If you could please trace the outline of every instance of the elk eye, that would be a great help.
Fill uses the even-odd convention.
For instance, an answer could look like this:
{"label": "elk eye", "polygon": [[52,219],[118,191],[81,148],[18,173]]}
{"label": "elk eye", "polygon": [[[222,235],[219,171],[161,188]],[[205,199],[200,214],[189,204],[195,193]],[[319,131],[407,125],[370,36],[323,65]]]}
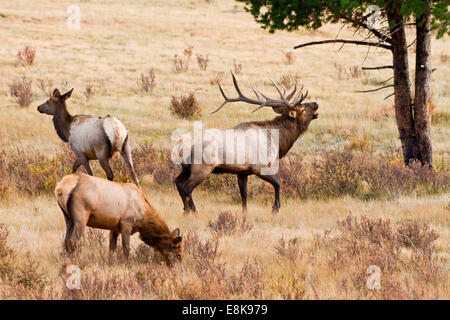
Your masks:
{"label": "elk eye", "polygon": [[294,111],[289,111],[289,115],[288,113],[289,117],[294,118],[296,117],[296,112]]}

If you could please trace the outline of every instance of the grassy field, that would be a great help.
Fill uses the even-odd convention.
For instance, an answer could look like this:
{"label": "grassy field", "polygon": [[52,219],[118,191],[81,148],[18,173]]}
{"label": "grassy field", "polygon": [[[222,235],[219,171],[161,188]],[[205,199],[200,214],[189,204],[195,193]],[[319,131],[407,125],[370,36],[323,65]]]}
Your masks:
{"label": "grassy field", "polygon": [[[71,260],[63,253],[64,219],[51,192],[53,181],[37,192],[27,192],[16,183],[22,176],[8,172],[8,160],[49,161],[67,150],[56,134],[50,117],[38,113],[35,108],[48,97],[39,87],[40,82],[63,90],[75,88],[67,107],[72,114],[114,114],[127,126],[133,148],[147,143],[157,150],[169,150],[174,129],[192,129],[192,121],[173,117],[168,108],[172,97],[194,92],[202,110],[200,119],[206,127],[228,128],[242,121],[272,118],[274,113],[265,109],[251,115],[251,107],[244,104],[228,105],[217,114],[209,115],[223,100],[214,81],[218,76],[226,92],[234,96],[229,70],[234,70],[234,63],[242,64],[242,71],[237,76],[242,89],[253,86],[274,95],[268,76],[277,81],[292,72],[309,91],[309,100],[319,103],[319,116],[289,153],[308,165],[323,153],[370,153],[372,159],[390,158],[387,163],[400,167],[398,132],[393,114],[393,97],[383,101],[390,89],[367,94],[354,93],[358,90],[372,89],[392,75],[390,71],[357,72],[354,67],[388,65],[391,58],[387,52],[353,46],[314,46],[293,52],[294,63],[285,63],[286,54],[298,43],[336,37],[340,26],[328,25],[318,31],[278,32],[272,35],[261,29],[238,3],[231,1],[114,1],[24,1],[0,3],[0,77],[0,150],[3,154],[0,167],[0,223],[9,228],[8,238],[4,227],[0,230],[0,298],[82,298],[86,299],[143,298],[199,298],[346,299],[372,298],[393,299],[450,298],[448,263],[450,248],[449,192],[450,108],[450,43],[448,37],[433,42],[433,120],[432,134],[436,173],[443,182],[420,185],[405,193],[395,191],[393,196],[361,196],[361,192],[344,192],[335,196],[297,197],[282,192],[282,206],[279,214],[271,215],[272,189],[251,177],[251,187],[263,189],[250,200],[245,222],[238,201],[220,190],[229,190],[229,182],[214,178],[208,186],[193,191],[199,214],[183,215],[181,201],[169,177],[165,183],[155,183],[149,174],[141,176],[145,193],[171,228],[180,227],[185,241],[185,260],[170,270],[133,236],[131,261],[128,265],[119,260],[110,265],[107,259],[107,231],[91,231],[86,235],[81,253]],[[11,95],[9,86],[16,78],[32,79],[32,101],[29,107],[21,109]],[[82,290],[66,289],[66,266],[73,263],[82,269]],[[371,264],[381,267],[381,288],[373,291],[366,287],[367,269]],[[76,4],[81,10],[81,29],[71,31],[66,24],[68,6]],[[188,71],[179,73],[174,70],[174,55],[182,56],[188,46],[194,46]],[[144,93],[138,82],[142,72],[155,71],[157,84],[152,93]],[[28,44],[37,50],[33,65],[24,65],[17,59],[17,52]],[[208,68],[203,72],[197,64],[196,54],[208,55]],[[215,225],[220,215],[227,222],[221,230]],[[342,29],[339,37],[351,38],[352,30]],[[84,93],[91,85],[95,93],[88,99]],[[311,175],[298,171],[296,179],[306,179]],[[359,219],[350,223],[346,218],[350,215]],[[2,185],[9,185],[2,195]]]}

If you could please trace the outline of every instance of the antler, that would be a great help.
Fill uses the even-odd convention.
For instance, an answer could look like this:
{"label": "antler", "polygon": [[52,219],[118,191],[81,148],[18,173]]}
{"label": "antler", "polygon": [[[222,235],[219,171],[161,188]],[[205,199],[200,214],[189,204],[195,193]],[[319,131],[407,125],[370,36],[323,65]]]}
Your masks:
{"label": "antler", "polygon": [[[287,97],[285,95],[286,91],[285,87],[282,93],[278,86],[273,80],[269,78],[274,85],[280,96],[280,99],[272,99],[263,94],[262,92],[255,88],[252,88],[256,96],[256,99],[252,99],[244,96],[241,91],[237,83],[237,81],[232,71],[231,72],[233,83],[237,93],[238,93],[238,98],[228,98],[225,94],[220,84],[219,85],[219,89],[225,101],[215,110],[210,114],[213,114],[220,110],[224,105],[230,102],[238,102],[240,101],[258,105],[258,107],[252,111],[252,113],[264,107],[273,107],[271,108],[288,107],[293,108],[301,104],[303,100],[308,96],[308,91],[304,96],[301,92],[303,85],[298,94],[297,90],[297,86],[295,83],[294,89],[289,93]],[[291,102],[290,101],[296,93],[297,93],[297,97]],[[262,95],[265,100],[260,99]]]}

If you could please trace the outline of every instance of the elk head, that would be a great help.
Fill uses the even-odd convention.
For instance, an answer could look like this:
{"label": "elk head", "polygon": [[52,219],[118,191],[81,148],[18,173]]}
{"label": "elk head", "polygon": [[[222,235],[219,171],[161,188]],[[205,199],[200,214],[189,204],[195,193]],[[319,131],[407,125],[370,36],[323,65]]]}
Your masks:
{"label": "elk head", "polygon": [[40,113],[43,113],[54,116],[57,112],[57,110],[65,105],[65,100],[66,100],[70,97],[73,90],[73,87],[72,89],[65,93],[66,94],[61,95],[58,89],[54,89],[53,93],[49,99],[44,103],[38,106],[37,109]]}
{"label": "elk head", "polygon": [[258,107],[252,111],[252,113],[264,107],[271,107],[274,112],[306,126],[314,119],[318,118],[318,113],[316,112],[318,108],[318,104],[315,102],[302,103],[306,98],[308,94],[308,90],[305,95],[302,93],[303,85],[298,92],[296,83],[293,90],[286,96],[286,88],[282,92],[278,86],[273,80],[269,78],[274,85],[280,96],[280,99],[272,99],[268,97],[256,88],[252,88],[256,96],[256,99],[247,98],[242,93],[237,83],[237,81],[233,73],[231,71],[234,86],[238,94],[238,98],[228,98],[219,84],[220,91],[225,100],[218,108],[210,113],[212,114],[218,111],[226,104],[230,102],[245,102],[252,104],[258,105]]}
{"label": "elk head", "polygon": [[181,247],[182,238],[180,234],[180,229],[176,227],[171,233],[171,237],[166,241],[158,246],[159,251],[168,265],[171,266],[175,263],[182,260],[182,245]]}

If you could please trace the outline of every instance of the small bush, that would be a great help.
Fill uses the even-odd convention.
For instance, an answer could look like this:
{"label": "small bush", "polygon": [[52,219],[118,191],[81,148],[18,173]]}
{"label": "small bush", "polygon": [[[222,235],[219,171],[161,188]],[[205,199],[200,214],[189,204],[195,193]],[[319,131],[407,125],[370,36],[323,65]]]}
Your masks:
{"label": "small bush", "polygon": [[355,151],[366,152],[372,152],[372,144],[368,136],[364,135],[363,137],[359,136],[352,136],[349,143],[345,146],[346,149]]}
{"label": "small bush", "polygon": [[285,64],[290,65],[292,65],[295,61],[295,57],[293,52],[292,51],[288,51],[284,53],[284,60]]}
{"label": "small bush", "polygon": [[[438,236],[428,225],[420,225],[415,222],[405,222],[396,226],[387,219],[373,219],[362,215],[360,219],[350,216],[343,220],[337,222],[340,233],[335,237],[327,240],[333,252],[328,261],[331,270],[336,273],[342,288],[346,293],[350,282],[359,298],[368,297],[379,299],[417,299],[425,297],[431,293],[424,292],[424,288],[446,281],[447,276],[444,267],[437,256],[432,243]],[[376,290],[371,290],[367,287],[368,271],[368,266],[377,266],[380,271],[380,288]],[[412,248],[413,252],[409,255],[402,254],[402,247]],[[402,275],[406,269],[409,275],[408,279],[413,280],[414,288]]]}
{"label": "small bush", "polygon": [[400,224],[398,228],[398,232],[399,240],[402,245],[406,247],[411,247],[417,250],[419,250],[423,253],[429,255],[434,249],[433,242],[438,239],[439,235],[426,224],[421,224],[415,221],[408,221]]}
{"label": "small bush", "polygon": [[85,86],[84,95],[87,103],[94,95],[95,93],[95,88],[93,84],[86,84]]}
{"label": "small bush", "polygon": [[226,234],[228,235],[238,233],[244,233],[252,229],[253,226],[247,222],[245,215],[240,219],[235,215],[228,211],[223,211],[218,214],[217,222],[210,221],[208,225],[210,229],[220,234]]}
{"label": "small bush", "polygon": [[300,300],[305,298],[306,290],[305,281],[299,277],[296,273],[291,274],[283,274],[273,281],[272,288],[275,292],[277,292],[282,299],[289,300]]}
{"label": "small bush", "polygon": [[[362,199],[384,198],[393,199],[403,195],[414,193],[418,195],[439,193],[448,191],[450,187],[450,169],[447,161],[431,170],[415,163],[405,167],[401,159],[392,155],[377,159],[365,153],[357,154],[349,150],[344,151],[328,151],[308,163],[303,163],[300,157],[296,156],[290,157],[281,161],[279,172],[284,195],[294,197],[320,199],[333,198],[348,195]],[[299,178],[299,172],[302,172],[302,178]]]}
{"label": "small bush", "polygon": [[360,78],[364,76],[364,72],[361,68],[360,66],[356,65],[349,67],[349,73],[351,77],[352,78],[356,78],[356,79]]}
{"label": "small bush", "polygon": [[197,54],[197,62],[200,69],[200,70],[205,71],[206,71],[208,64],[208,55]]}
{"label": "small bush", "polygon": [[341,80],[346,78],[347,74],[347,71],[345,67],[342,63],[338,63],[336,62],[335,61],[334,66],[336,70],[336,73],[337,79]]}
{"label": "small bush", "polygon": [[297,73],[294,73],[290,72],[285,74],[280,78],[280,84],[284,86],[287,90],[289,90],[294,87],[294,86],[297,82],[298,78],[299,77]]}
{"label": "small bush", "polygon": [[214,77],[210,80],[210,84],[213,85],[217,85],[221,84],[223,80],[224,74],[223,72],[220,72],[216,73],[215,77]]}
{"label": "small bush", "polygon": [[51,96],[53,91],[54,86],[53,85],[53,81],[51,80],[38,79],[38,86],[42,93],[47,96]]}
{"label": "small bush", "polygon": [[15,80],[9,85],[10,89],[11,96],[15,97],[16,99],[17,104],[22,107],[27,107],[31,104],[32,98],[31,84],[32,82],[31,80],[27,81],[25,77],[24,78]]}
{"label": "small bush", "polygon": [[233,67],[234,73],[235,75],[239,75],[241,73],[242,69],[242,63],[234,59],[233,60]]}
{"label": "small bush", "polygon": [[281,237],[278,242],[275,246],[274,248],[276,252],[280,257],[284,257],[288,259],[288,260],[295,261],[299,255],[300,248],[299,247],[300,243],[300,239],[296,237],[291,239],[287,240],[283,237]]}
{"label": "small bush", "polygon": [[6,152],[2,151],[4,152],[0,152],[0,200],[2,200],[5,196],[9,188],[9,184],[10,184],[9,178],[7,175],[7,159]]}
{"label": "small bush", "polygon": [[15,276],[17,283],[27,289],[43,289],[47,283],[45,273],[39,272],[39,263],[33,260],[28,252],[25,262],[20,264],[16,272]]}
{"label": "small bush", "polygon": [[27,45],[22,50],[18,50],[17,55],[19,62],[25,65],[32,65],[34,61],[36,53],[36,49],[32,47]]}
{"label": "small bush", "polygon": [[154,70],[152,69],[151,68],[148,72],[148,74],[141,73],[141,77],[138,81],[138,84],[144,91],[148,93],[152,93],[157,84],[156,80],[156,76]]}
{"label": "small bush", "polygon": [[194,46],[188,46],[188,47],[184,49],[183,54],[184,57],[178,56],[176,53],[174,56],[173,62],[175,73],[180,73],[188,71],[190,63],[190,60],[193,53],[193,50]]}
{"label": "small bush", "polygon": [[170,112],[174,115],[184,119],[192,119],[200,116],[200,110],[199,104],[195,96],[194,92],[192,92],[187,96],[182,96],[178,99],[173,95],[169,108]]}

